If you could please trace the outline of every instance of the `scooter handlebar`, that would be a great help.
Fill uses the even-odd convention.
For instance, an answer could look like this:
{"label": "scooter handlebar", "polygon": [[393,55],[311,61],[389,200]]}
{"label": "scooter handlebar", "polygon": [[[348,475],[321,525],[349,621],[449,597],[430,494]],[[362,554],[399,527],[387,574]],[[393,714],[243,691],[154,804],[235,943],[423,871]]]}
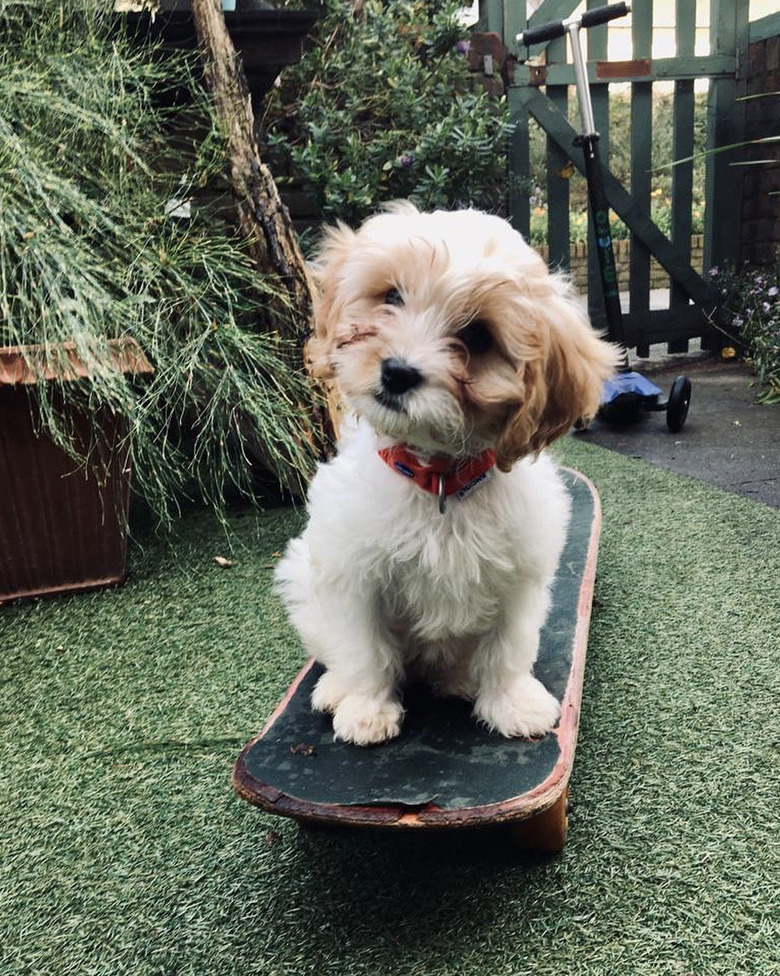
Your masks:
{"label": "scooter handlebar", "polygon": [[518,34],[516,39],[518,44],[524,44],[529,47],[536,44],[556,39],[564,35],[565,31],[564,25],[562,20],[547,23],[537,28],[532,28]]}
{"label": "scooter handlebar", "polygon": [[620,2],[614,4],[608,5],[583,12],[581,16],[581,28],[587,28],[592,27],[609,21],[627,15],[630,10],[630,3],[624,2]]}
{"label": "scooter handlebar", "polygon": [[[571,23],[571,21],[558,20],[530,29],[518,34],[516,39],[518,44],[523,44],[529,47],[536,44],[556,39],[564,35],[566,31],[566,25]],[[586,29],[626,15],[630,10],[630,3],[620,2],[592,9],[583,13],[579,19],[579,26]]]}

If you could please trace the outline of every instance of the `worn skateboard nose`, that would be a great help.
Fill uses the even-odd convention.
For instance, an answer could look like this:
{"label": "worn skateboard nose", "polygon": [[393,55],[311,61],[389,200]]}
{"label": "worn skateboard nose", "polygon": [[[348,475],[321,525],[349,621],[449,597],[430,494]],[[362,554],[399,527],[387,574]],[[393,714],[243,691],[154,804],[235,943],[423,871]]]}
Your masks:
{"label": "worn skateboard nose", "polygon": [[422,373],[415,367],[403,360],[395,357],[391,357],[382,361],[381,368],[381,381],[383,389],[388,393],[394,395],[401,395],[419,386],[423,380]]}

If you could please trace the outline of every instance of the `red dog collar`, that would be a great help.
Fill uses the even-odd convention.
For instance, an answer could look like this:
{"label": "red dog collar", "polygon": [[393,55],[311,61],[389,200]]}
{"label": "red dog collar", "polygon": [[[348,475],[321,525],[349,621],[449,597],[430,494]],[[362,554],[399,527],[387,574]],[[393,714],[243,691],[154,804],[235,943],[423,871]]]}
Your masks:
{"label": "red dog collar", "polygon": [[453,495],[463,498],[487,479],[495,463],[495,452],[491,449],[487,449],[478,455],[454,461],[448,458],[434,459],[424,465],[413,452],[402,443],[392,447],[379,450],[379,455],[391,469],[413,481],[420,489],[439,497],[439,510],[444,513],[446,505],[446,498]]}

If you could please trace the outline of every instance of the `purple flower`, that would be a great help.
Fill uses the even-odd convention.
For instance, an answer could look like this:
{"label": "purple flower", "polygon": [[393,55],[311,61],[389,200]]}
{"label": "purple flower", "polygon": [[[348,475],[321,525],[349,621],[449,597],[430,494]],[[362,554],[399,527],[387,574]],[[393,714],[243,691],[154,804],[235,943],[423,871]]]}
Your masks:
{"label": "purple flower", "polygon": [[767,294],[769,297],[773,297],[777,296],[780,292],[780,288],[773,286],[768,289]]}
{"label": "purple flower", "polygon": [[470,41],[465,39],[461,39],[456,43],[455,48],[456,53],[464,56],[468,54],[470,49]]}
{"label": "purple flower", "polygon": [[399,156],[397,160],[398,166],[403,169],[407,169],[411,168],[414,164],[414,157],[411,153],[406,153]]}

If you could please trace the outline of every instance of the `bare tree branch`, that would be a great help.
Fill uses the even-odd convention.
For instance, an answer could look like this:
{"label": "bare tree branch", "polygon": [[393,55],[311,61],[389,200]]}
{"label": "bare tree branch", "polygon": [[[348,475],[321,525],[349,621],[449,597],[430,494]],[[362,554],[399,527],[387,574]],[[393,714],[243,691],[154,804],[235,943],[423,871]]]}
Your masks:
{"label": "bare tree branch", "polygon": [[[204,56],[206,81],[214,97],[217,113],[228,139],[230,181],[235,199],[240,227],[249,243],[258,270],[276,277],[286,293],[289,308],[272,309],[275,326],[283,336],[295,341],[300,350],[310,330],[312,319],[312,289],[295,232],[270,170],[261,160],[254,131],[254,120],[250,95],[242,65],[226,26],[220,0],[192,0],[194,24]],[[296,318],[301,325],[291,327]],[[293,317],[289,313],[290,308],[296,313]]]}
{"label": "bare tree branch", "polygon": [[[295,355],[289,365],[294,369],[304,369],[304,345],[313,326],[313,289],[299,244],[287,210],[280,197],[272,173],[261,159],[255,133],[251,99],[243,67],[226,26],[220,0],[192,0],[193,18],[204,60],[204,70],[207,84],[214,97],[216,110],[228,140],[229,174],[236,205],[239,225],[248,242],[252,256],[259,271],[272,276],[281,285],[283,299],[267,308],[271,326],[284,338],[292,342]],[[332,439],[332,423],[327,410],[314,404],[300,407],[312,423],[309,433],[304,432],[308,425],[302,422],[302,432],[319,454],[325,453]],[[315,393],[323,393],[313,382]]]}

